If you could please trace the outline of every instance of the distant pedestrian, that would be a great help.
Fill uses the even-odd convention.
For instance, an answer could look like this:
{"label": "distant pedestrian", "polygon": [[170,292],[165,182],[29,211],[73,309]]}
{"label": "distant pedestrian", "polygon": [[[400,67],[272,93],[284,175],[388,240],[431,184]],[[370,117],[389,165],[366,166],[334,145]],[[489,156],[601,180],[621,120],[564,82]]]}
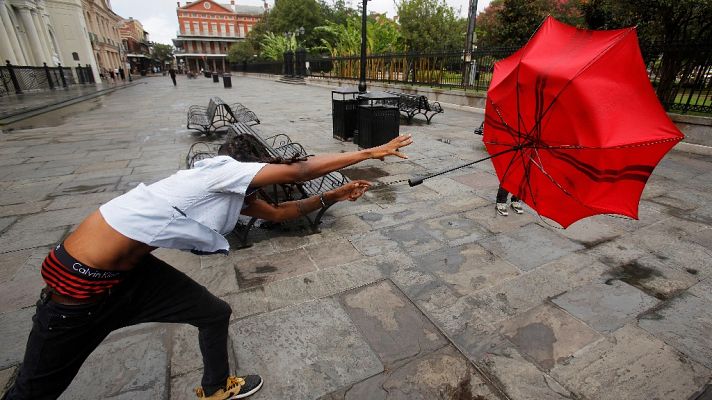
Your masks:
{"label": "distant pedestrian", "polygon": [[119,68],[118,70],[120,77],[122,81],[125,81],[125,72],[123,68]]}
{"label": "distant pedestrian", "polygon": [[174,85],[175,86],[177,86],[176,79],[176,73],[175,69],[171,67],[169,70],[169,73],[171,78]]}
{"label": "distant pedestrian", "polygon": [[115,74],[113,70],[109,70],[110,76],[113,81],[115,81]]}

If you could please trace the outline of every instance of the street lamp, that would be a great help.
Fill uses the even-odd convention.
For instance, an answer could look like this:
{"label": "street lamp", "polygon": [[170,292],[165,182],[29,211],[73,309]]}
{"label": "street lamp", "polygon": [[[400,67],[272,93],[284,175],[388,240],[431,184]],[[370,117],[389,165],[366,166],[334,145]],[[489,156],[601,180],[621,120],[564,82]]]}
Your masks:
{"label": "street lamp", "polygon": [[470,0],[470,3],[468,17],[468,26],[466,38],[464,59],[463,84],[466,87],[470,85],[472,79],[476,75],[471,71],[471,67],[474,62],[472,59],[472,55],[474,38],[474,34],[476,23],[476,19],[478,0]]}
{"label": "street lamp", "polygon": [[361,38],[360,68],[359,82],[358,87],[359,92],[365,93],[367,88],[366,85],[366,38],[367,16],[367,4],[368,0],[362,0],[362,15]]}

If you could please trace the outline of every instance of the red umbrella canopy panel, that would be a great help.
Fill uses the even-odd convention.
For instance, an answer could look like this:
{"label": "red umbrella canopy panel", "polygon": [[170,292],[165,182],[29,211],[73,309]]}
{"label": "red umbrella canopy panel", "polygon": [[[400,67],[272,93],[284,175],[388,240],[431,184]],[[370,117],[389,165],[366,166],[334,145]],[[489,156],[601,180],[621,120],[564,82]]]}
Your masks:
{"label": "red umbrella canopy panel", "polygon": [[548,16],[530,41],[515,54],[495,64],[493,79],[488,91],[483,142],[490,154],[505,152],[491,159],[503,187],[518,196],[541,215],[552,219],[565,227],[584,217],[599,214],[618,214],[637,219],[639,201],[647,179],[663,156],[684,137],[668,117],[655,94],[647,74],[634,28],[604,31],[583,30],[561,23]]}

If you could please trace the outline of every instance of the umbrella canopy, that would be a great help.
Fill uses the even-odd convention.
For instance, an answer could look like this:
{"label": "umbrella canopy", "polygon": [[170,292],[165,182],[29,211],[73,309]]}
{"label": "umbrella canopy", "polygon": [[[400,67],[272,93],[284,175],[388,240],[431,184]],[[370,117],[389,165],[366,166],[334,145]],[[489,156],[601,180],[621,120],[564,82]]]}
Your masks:
{"label": "umbrella canopy", "polygon": [[578,220],[595,214],[619,214],[637,219],[639,199],[648,178],[659,161],[683,136],[671,121],[658,101],[647,74],[634,28],[605,31],[581,30],[547,17],[532,39],[515,54],[495,64],[494,73],[488,93],[483,140],[489,154],[505,153],[491,159],[502,186],[540,213],[566,227]]}

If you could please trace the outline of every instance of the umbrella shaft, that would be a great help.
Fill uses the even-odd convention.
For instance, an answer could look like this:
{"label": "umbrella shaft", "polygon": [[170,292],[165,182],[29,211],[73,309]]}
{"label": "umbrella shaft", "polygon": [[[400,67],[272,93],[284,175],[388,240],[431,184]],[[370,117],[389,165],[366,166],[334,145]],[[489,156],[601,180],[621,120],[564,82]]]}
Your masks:
{"label": "umbrella shaft", "polygon": [[424,180],[439,176],[444,174],[450,172],[473,165],[480,162],[496,157],[509,152],[520,150],[525,145],[519,145],[503,151],[502,151],[481,159],[477,160],[455,167],[435,173],[423,177],[413,178],[408,180],[409,186],[413,187],[421,184]]}

